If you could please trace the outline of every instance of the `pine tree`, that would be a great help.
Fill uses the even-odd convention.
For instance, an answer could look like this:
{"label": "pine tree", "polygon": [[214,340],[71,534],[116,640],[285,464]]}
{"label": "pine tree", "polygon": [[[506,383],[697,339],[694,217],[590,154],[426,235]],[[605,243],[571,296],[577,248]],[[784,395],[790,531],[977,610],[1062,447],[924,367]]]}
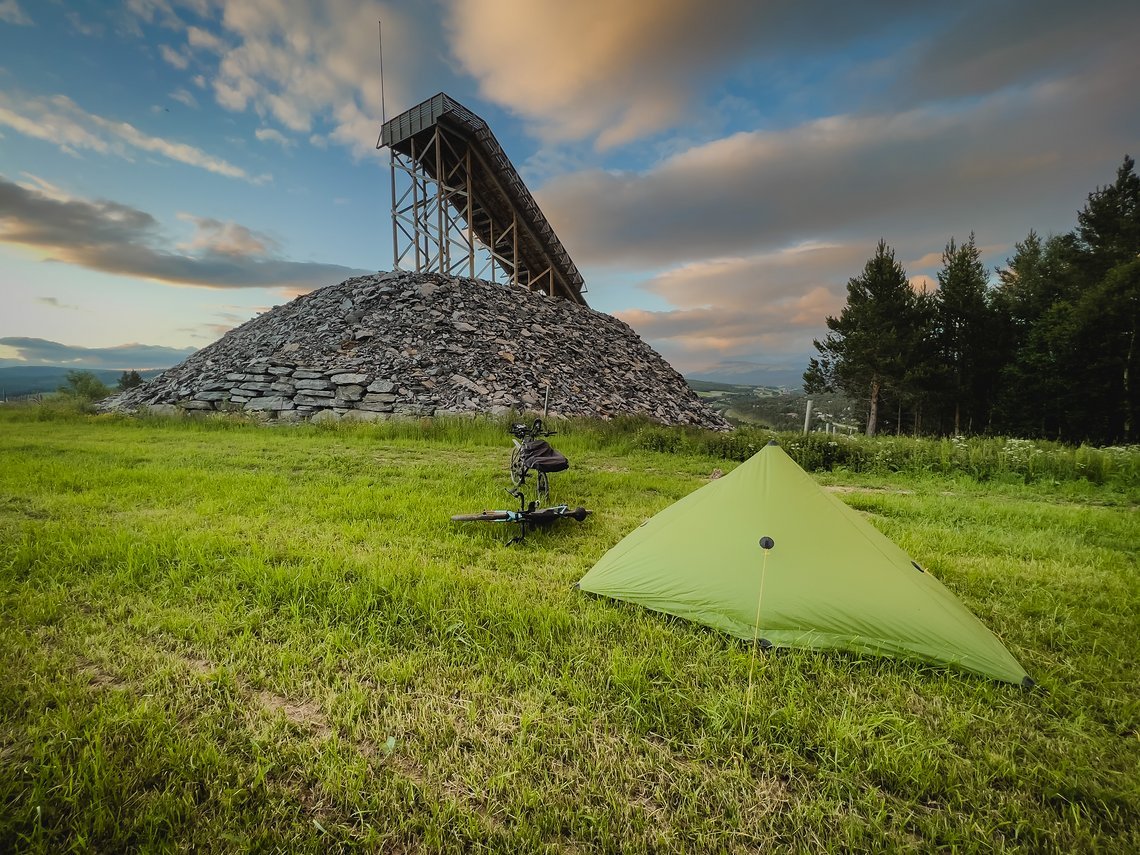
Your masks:
{"label": "pine tree", "polygon": [[1140,366],[1140,347],[1136,341],[1140,317],[1140,178],[1134,173],[1135,161],[1126,155],[1113,184],[1093,191],[1078,218],[1074,264],[1080,277],[1081,292],[1074,302],[1074,344],[1083,358],[1074,364],[1074,376],[1084,389],[1081,437],[1101,442],[1130,441],[1137,435],[1137,421],[1140,416],[1140,395],[1136,387],[1136,376]]}
{"label": "pine tree", "polygon": [[1078,214],[1077,241],[1077,263],[1091,283],[1101,281],[1113,267],[1135,261],[1140,250],[1140,177],[1134,173],[1135,160],[1126,154],[1113,185],[1099,187],[1089,195],[1086,205]]}
{"label": "pine tree", "polygon": [[935,299],[938,346],[945,372],[945,392],[953,411],[954,433],[961,434],[963,414],[971,430],[985,426],[992,383],[992,346],[994,326],[987,300],[987,274],[972,232],[967,241],[959,247],[952,237],[942,255],[943,266],[938,274],[939,288]]}
{"label": "pine tree", "polygon": [[825,339],[814,343],[822,358],[811,362],[805,376],[805,384],[824,382],[868,403],[867,436],[874,436],[878,426],[879,407],[884,391],[889,389],[897,393],[903,390],[908,369],[921,345],[923,333],[917,295],[910,286],[905,271],[883,239],[879,241],[875,254],[867,262],[861,275],[849,280],[847,302],[838,318],[829,316],[826,322],[830,332]]}
{"label": "pine tree", "polygon": [[1006,321],[1008,361],[1002,371],[995,426],[1009,433],[1054,437],[1065,440],[1104,443],[1135,440],[1140,426],[1140,391],[1135,380],[1140,370],[1140,343],[1136,342],[1140,319],[1140,180],[1134,172],[1135,162],[1126,155],[1113,184],[1090,193],[1073,232],[1041,242],[1032,231],[999,275],[1001,285],[992,304]]}
{"label": "pine tree", "polygon": [[143,384],[143,379],[139,373],[135,370],[131,370],[123,372],[118,381],[117,387],[120,392]]}

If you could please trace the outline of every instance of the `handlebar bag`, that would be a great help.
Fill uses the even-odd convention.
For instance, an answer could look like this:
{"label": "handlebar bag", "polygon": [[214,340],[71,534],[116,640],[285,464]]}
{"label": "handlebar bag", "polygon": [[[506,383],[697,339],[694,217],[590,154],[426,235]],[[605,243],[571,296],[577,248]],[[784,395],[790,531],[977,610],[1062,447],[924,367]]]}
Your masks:
{"label": "handlebar bag", "polygon": [[569,468],[569,463],[566,457],[556,450],[545,440],[536,439],[524,443],[522,450],[522,461],[525,468],[547,473],[564,471]]}

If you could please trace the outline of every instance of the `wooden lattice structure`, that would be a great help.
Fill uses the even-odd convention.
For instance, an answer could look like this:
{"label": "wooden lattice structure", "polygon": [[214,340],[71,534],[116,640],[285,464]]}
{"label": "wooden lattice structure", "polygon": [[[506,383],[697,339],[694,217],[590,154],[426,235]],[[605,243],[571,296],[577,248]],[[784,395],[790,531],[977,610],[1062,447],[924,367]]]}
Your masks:
{"label": "wooden lattice structure", "polygon": [[583,278],[485,121],[446,95],[440,93],[384,123],[376,148],[389,148],[392,192],[391,208],[394,266],[398,269],[440,273],[505,282],[585,304]]}

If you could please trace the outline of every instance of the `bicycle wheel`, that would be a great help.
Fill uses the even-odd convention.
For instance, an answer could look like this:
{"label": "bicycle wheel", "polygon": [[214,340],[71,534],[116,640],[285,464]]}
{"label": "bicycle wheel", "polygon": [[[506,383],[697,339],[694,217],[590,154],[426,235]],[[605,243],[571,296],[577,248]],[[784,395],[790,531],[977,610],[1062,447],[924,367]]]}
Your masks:
{"label": "bicycle wheel", "polygon": [[511,515],[506,511],[484,511],[477,514],[461,514],[452,516],[450,520],[458,522],[475,521],[498,522],[508,521]]}
{"label": "bicycle wheel", "polygon": [[512,483],[516,487],[522,484],[525,478],[526,472],[522,463],[522,447],[517,445],[513,448],[510,464],[510,475]]}
{"label": "bicycle wheel", "polygon": [[536,498],[539,504],[545,504],[549,499],[549,483],[547,473],[541,471],[537,473],[536,484]]}

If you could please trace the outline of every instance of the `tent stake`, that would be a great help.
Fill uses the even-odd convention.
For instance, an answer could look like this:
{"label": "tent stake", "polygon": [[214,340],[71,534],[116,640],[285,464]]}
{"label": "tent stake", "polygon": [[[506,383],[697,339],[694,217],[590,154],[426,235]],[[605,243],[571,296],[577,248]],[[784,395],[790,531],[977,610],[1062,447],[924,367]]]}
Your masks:
{"label": "tent stake", "polygon": [[764,537],[759,541],[763,551],[763,557],[760,587],[757,604],[752,643],[751,658],[745,708],[742,726],[742,745],[741,754],[743,759],[745,741],[747,732],[747,724],[753,692],[753,676],[756,659],[756,651],[758,639],[760,614],[766,576],[766,567],[768,554],[775,542],[769,537]]}

